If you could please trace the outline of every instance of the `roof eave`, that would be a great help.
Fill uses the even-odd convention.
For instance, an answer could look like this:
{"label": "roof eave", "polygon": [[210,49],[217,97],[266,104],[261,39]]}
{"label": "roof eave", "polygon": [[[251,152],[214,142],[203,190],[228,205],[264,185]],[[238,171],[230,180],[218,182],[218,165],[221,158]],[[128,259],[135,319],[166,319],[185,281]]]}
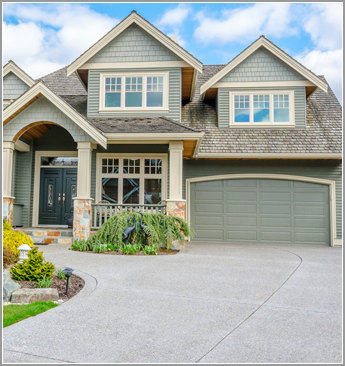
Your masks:
{"label": "roof eave", "polygon": [[3,68],[3,78],[11,72],[14,73],[17,77],[21,79],[24,83],[30,87],[32,87],[35,83],[35,81],[28,75],[22,70],[12,61],[9,61]]}

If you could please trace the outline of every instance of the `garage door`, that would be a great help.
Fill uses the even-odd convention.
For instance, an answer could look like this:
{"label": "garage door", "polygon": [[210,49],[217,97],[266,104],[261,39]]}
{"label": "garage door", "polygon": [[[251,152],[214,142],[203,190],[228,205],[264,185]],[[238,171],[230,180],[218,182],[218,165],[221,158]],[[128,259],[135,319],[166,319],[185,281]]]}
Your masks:
{"label": "garage door", "polygon": [[190,190],[190,219],[196,234],[194,241],[205,241],[243,243],[311,244],[330,245],[329,202],[328,185],[285,180],[263,179],[229,179],[203,182],[191,183]]}

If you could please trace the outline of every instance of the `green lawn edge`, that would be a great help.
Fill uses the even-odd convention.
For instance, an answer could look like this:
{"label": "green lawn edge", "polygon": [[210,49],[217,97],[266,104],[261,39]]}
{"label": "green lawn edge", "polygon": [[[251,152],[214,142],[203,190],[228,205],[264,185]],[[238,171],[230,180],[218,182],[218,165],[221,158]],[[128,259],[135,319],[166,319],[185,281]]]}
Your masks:
{"label": "green lawn edge", "polygon": [[3,326],[4,328],[27,318],[33,316],[37,315],[46,311],[59,305],[51,301],[43,301],[41,302],[34,302],[29,304],[17,305],[9,305],[3,306]]}

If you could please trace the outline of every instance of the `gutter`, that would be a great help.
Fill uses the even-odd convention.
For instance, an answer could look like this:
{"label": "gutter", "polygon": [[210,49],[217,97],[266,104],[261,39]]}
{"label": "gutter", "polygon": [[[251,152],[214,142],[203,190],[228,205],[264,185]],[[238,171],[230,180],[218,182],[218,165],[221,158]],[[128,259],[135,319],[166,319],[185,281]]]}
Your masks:
{"label": "gutter", "polygon": [[336,159],[342,160],[342,153],[200,153],[196,156],[200,159],[202,158],[207,159],[217,159],[215,158],[222,159],[326,159]]}

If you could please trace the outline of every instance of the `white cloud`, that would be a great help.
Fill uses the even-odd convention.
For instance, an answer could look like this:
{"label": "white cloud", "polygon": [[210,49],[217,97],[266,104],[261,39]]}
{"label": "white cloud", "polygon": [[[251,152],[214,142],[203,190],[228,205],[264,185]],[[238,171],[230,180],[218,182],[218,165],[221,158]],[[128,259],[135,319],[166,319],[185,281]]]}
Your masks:
{"label": "white cloud", "polygon": [[342,62],[343,54],[342,50],[328,51],[313,50],[313,51],[295,56],[298,61],[318,75],[324,75],[341,104],[342,101]]}
{"label": "white cloud", "polygon": [[187,5],[183,4],[179,4],[176,8],[168,10],[164,13],[158,24],[162,26],[168,26],[172,27],[181,26],[183,22],[187,17],[192,9]]}
{"label": "white cloud", "polygon": [[223,15],[221,19],[212,18],[207,16],[202,11],[198,13],[196,17],[199,21],[199,25],[194,32],[194,37],[200,42],[206,44],[217,43],[222,45],[231,42],[241,43],[245,44],[257,38],[262,34],[266,36],[272,36],[277,37],[288,36],[296,33],[296,29],[292,28],[290,24],[291,20],[290,4],[284,3],[280,4],[276,3],[259,3],[248,7],[231,10],[223,11]]}
{"label": "white cloud", "polygon": [[19,24],[3,24],[3,64],[11,59],[15,62],[34,78],[42,76],[68,64],[78,57],[116,25],[120,21],[106,15],[100,14],[92,10],[87,5],[71,4],[47,4],[43,5],[13,4],[4,4],[4,17],[13,15],[20,20]]}
{"label": "white cloud", "polygon": [[317,48],[323,50],[334,50],[342,48],[342,38],[343,8],[343,3],[318,3],[316,4],[311,4],[307,9],[307,13],[304,19],[301,23],[303,27],[310,35]]}

